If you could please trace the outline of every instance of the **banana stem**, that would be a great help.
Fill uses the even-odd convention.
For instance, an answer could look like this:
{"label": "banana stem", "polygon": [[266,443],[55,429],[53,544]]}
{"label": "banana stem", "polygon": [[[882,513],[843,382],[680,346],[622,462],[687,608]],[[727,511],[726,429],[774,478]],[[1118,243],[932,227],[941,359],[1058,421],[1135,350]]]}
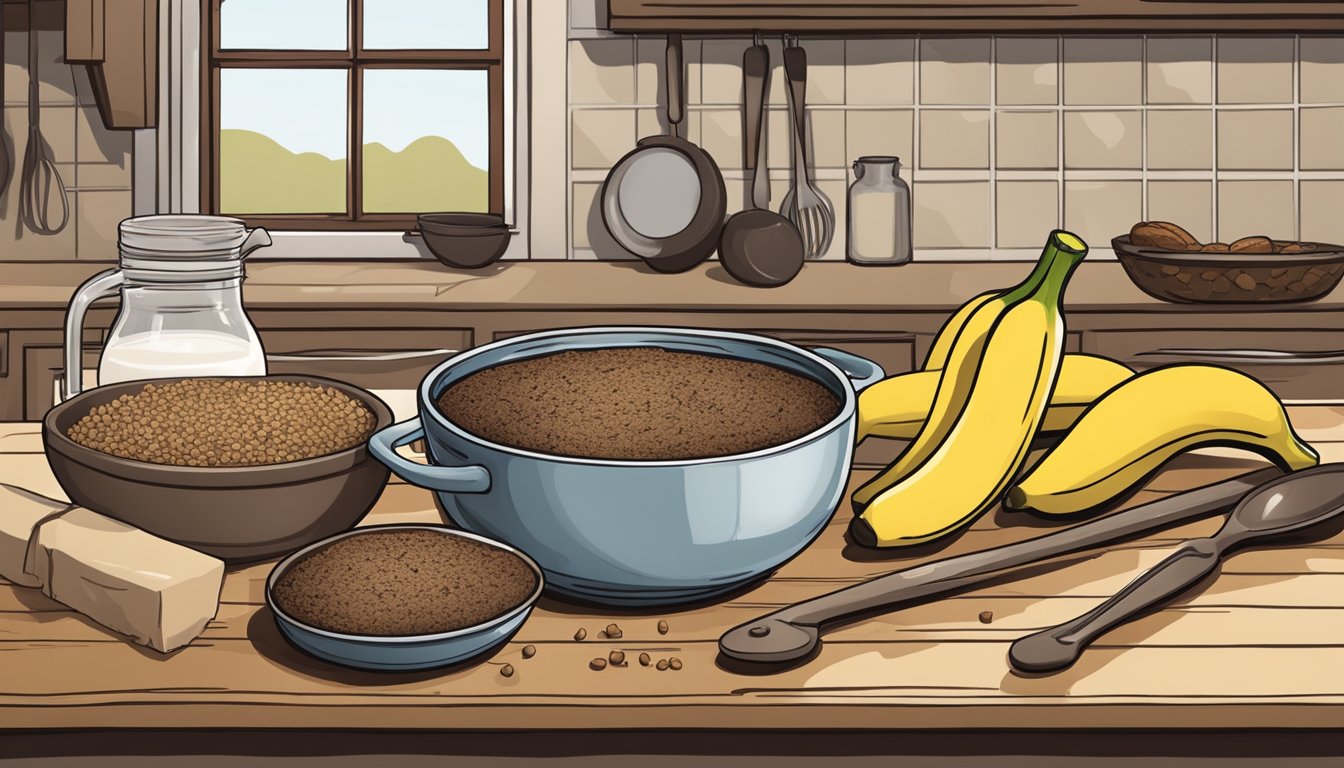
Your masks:
{"label": "banana stem", "polygon": [[1052,306],[1063,290],[1073,270],[1088,252],[1088,246],[1077,236],[1062,230],[1055,230],[1051,234],[1035,267],[1023,282],[1005,294],[1006,303],[1012,304],[1032,296]]}

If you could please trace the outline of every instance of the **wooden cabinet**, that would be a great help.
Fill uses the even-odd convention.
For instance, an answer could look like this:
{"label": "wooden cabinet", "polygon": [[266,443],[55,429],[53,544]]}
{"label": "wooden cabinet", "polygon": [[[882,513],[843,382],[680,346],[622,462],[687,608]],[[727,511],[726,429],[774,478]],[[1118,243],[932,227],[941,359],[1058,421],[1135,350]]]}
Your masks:
{"label": "wooden cabinet", "polygon": [[156,124],[158,63],[158,0],[66,0],[65,62],[87,65],[100,115],[105,125],[112,129],[154,128]]}
{"label": "wooden cabinet", "polygon": [[1333,330],[1294,329],[1290,330],[1171,330],[1137,329],[1089,331],[1085,336],[1084,351],[1113,358],[1141,371],[1167,364],[1189,362],[1220,365],[1240,370],[1262,381],[1284,399],[1307,400],[1344,400],[1344,334]]}
{"label": "wooden cabinet", "polygon": [[1344,10],[1339,2],[1320,0],[1313,2],[1211,2],[1207,0],[1039,0],[1027,3],[1016,0],[945,0],[941,2],[886,0],[754,0],[746,3],[717,0],[608,0],[607,29],[618,32],[700,32],[709,34],[769,32],[844,34],[955,32],[1101,33],[1178,31],[1319,32],[1344,29]]}
{"label": "wooden cabinet", "polygon": [[272,373],[315,375],[341,380],[369,389],[415,389],[427,371],[454,354],[472,347],[473,331],[465,328],[433,329],[413,329],[367,331],[367,329],[335,331],[273,329],[261,331],[266,354],[268,371]]}

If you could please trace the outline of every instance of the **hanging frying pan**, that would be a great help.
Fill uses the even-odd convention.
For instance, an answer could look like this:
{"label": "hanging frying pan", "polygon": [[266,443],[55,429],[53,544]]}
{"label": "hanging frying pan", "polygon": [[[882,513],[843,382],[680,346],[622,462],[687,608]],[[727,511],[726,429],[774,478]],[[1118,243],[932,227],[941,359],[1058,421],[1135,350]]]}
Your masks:
{"label": "hanging frying pan", "polygon": [[720,172],[711,155],[684,138],[685,96],[680,35],[668,35],[665,78],[667,83],[668,119],[673,135],[645,137],[610,170],[601,192],[601,209],[604,223],[616,242],[660,272],[671,273],[686,271],[706,260],[715,250],[726,215],[726,189]]}

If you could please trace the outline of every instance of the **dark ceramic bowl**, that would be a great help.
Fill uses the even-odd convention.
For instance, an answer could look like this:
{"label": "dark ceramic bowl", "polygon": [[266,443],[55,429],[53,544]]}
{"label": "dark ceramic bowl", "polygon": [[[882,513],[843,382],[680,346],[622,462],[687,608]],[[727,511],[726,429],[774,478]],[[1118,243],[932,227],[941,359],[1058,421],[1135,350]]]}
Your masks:
{"label": "dark ceramic bowl", "polygon": [[[300,461],[250,467],[189,467],[154,464],[114,456],[79,445],[66,436],[69,428],[92,409],[124,395],[139,392],[148,381],[142,380],[109,385],[89,390],[48,410],[43,423],[43,442],[50,467],[62,488],[73,502],[160,536],[234,563],[274,557],[353,527],[374,505],[384,489],[390,471],[368,453],[366,441],[339,452]],[[349,384],[319,377],[275,375],[266,380],[305,382],[332,387],[362,403],[374,413],[378,430],[392,424],[391,410],[377,396]],[[182,379],[154,379],[159,384]]]}
{"label": "dark ceramic bowl", "polygon": [[[1162,300],[1181,303],[1284,303],[1313,301],[1330,293],[1344,276],[1344,246],[1319,243],[1302,243],[1314,249],[1308,252],[1286,253],[1246,253],[1178,251],[1135,245],[1127,235],[1113,238],[1112,245],[1117,258],[1135,285],[1149,295]],[[1288,245],[1287,241],[1275,241],[1276,249]]]}
{"label": "dark ceramic bowl", "polygon": [[[463,663],[482,656],[506,642],[525,623],[542,591],[544,579],[541,569],[527,554],[505,544],[479,535],[435,525],[396,524],[364,527],[334,536],[296,551],[276,565],[266,581],[265,598],[281,631],[290,642],[303,651],[326,661],[352,668],[382,671],[407,671],[429,669]],[[510,553],[521,559],[536,576],[537,586],[523,603],[481,624],[447,632],[427,635],[383,636],[344,634],[314,627],[287,614],[274,598],[273,590],[281,575],[305,556],[341,539],[382,531],[411,529],[428,530],[447,536],[471,539]]]}
{"label": "dark ceramic bowl", "polygon": [[475,213],[427,213],[417,216],[417,227],[431,253],[442,263],[451,267],[469,269],[481,268],[498,260],[505,252],[511,237],[510,229],[501,216]]}

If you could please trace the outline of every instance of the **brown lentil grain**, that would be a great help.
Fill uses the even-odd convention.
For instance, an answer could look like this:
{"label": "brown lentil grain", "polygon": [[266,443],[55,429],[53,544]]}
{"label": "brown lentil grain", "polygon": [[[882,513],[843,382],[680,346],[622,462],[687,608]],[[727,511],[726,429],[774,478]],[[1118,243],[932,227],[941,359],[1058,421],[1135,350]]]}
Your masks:
{"label": "brown lentil grain", "polygon": [[612,650],[609,655],[609,661],[614,666],[621,666],[625,664],[625,656],[624,652],[617,650]]}
{"label": "brown lentil grain", "polygon": [[536,647],[530,644],[523,647],[521,654],[524,659],[529,659],[536,655]]}
{"label": "brown lentil grain", "polygon": [[574,634],[574,641],[583,641],[587,636],[585,628],[580,627]]}
{"label": "brown lentil grain", "polygon": [[682,669],[683,663],[679,658],[674,657],[668,660],[670,668],[674,671],[678,671]]}
{"label": "brown lentil grain", "polygon": [[186,379],[164,384],[148,383],[136,394],[126,394],[96,407],[69,428],[66,435],[79,445],[114,456],[161,465],[208,467],[258,466],[313,458],[339,452],[364,442],[374,430],[376,418],[366,406],[337,389],[307,382],[258,379]]}
{"label": "brown lentil grain", "polygon": [[326,631],[366,636],[398,636],[436,634],[476,625],[502,615],[523,603],[538,586],[535,574],[522,559],[510,552],[470,539],[422,529],[368,531],[340,539],[301,557],[278,578],[271,592],[280,610],[299,621]]}
{"label": "brown lentil grain", "polygon": [[665,671],[669,668],[670,662],[666,659],[661,659],[655,664],[657,671]]}
{"label": "brown lentil grain", "polygon": [[623,632],[617,624],[612,623],[607,626],[604,631],[607,638],[614,639],[619,639],[623,637]]}
{"label": "brown lentil grain", "polygon": [[841,403],[825,386],[809,378],[763,363],[648,347],[626,347],[569,351],[501,364],[468,376],[453,384],[436,401],[444,416],[471,433],[495,443],[558,456],[629,460],[683,460],[738,454],[789,442],[819,428],[839,414]]}
{"label": "brown lentil grain", "polygon": [[502,677],[508,678],[512,677],[514,673],[514,669],[512,665],[508,664],[504,664],[500,669],[500,673]]}
{"label": "brown lentil grain", "polygon": [[666,635],[669,630],[669,626],[668,622],[664,620],[660,620],[657,625],[657,630],[660,635]]}
{"label": "brown lentil grain", "polygon": [[981,624],[988,624],[992,622],[993,617],[993,613],[990,611],[984,611],[979,614],[978,618]]}
{"label": "brown lentil grain", "polygon": [[607,660],[600,658],[594,658],[589,663],[590,670],[601,671],[607,667]]}
{"label": "brown lentil grain", "polygon": [[651,656],[647,653],[640,653],[638,659],[641,666],[649,667],[651,663]]}

